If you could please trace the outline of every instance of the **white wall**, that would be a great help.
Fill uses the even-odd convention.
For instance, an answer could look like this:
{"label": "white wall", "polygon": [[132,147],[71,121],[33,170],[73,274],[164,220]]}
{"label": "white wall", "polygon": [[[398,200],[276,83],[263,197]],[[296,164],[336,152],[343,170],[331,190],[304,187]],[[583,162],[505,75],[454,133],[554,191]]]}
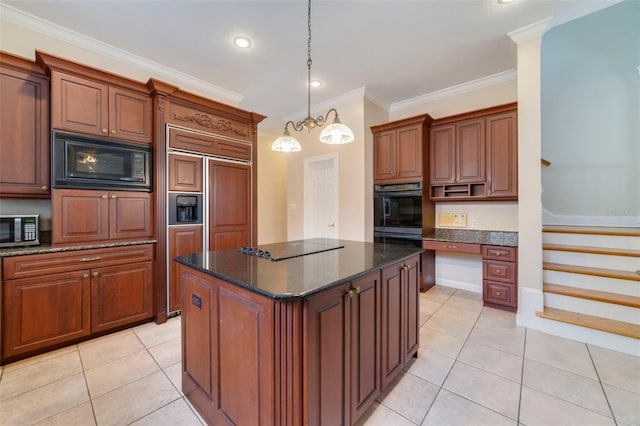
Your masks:
{"label": "white wall", "polygon": [[544,35],[542,47],[542,156],[553,164],[542,171],[543,205],[549,212],[544,222],[596,225],[640,226],[640,70],[640,1],[626,1],[587,16],[553,28]]}
{"label": "white wall", "polygon": [[344,145],[327,145],[318,141],[320,129],[312,130],[309,134],[305,131],[292,133],[300,142],[303,150],[297,153],[279,154],[287,157],[288,162],[287,193],[287,240],[295,240],[304,238],[304,159],[334,153],[338,153],[339,205],[339,222],[338,237],[344,239],[364,241],[372,231],[366,229],[366,188],[372,184],[371,177],[365,176],[366,137],[365,132],[363,99],[351,101],[341,105],[333,105],[339,112],[341,121],[349,126],[354,133],[355,141]]}

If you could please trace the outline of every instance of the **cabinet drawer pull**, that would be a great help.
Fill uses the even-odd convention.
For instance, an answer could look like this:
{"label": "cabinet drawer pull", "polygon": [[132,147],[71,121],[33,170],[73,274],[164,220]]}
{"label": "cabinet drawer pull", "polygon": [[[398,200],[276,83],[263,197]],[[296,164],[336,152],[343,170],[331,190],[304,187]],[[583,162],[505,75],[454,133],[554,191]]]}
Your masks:
{"label": "cabinet drawer pull", "polygon": [[503,255],[502,252],[496,252],[495,255],[498,256],[502,256]]}
{"label": "cabinet drawer pull", "polygon": [[100,260],[101,258],[100,256],[96,256],[94,257],[89,257],[81,258],[80,261],[83,262],[88,262]]}
{"label": "cabinet drawer pull", "polygon": [[496,294],[498,296],[502,295],[501,294],[500,291],[497,291]]}
{"label": "cabinet drawer pull", "polygon": [[456,249],[456,246],[454,245],[444,245],[444,248],[449,249]]}
{"label": "cabinet drawer pull", "polygon": [[92,275],[94,277],[96,277],[100,274],[97,272],[93,272]]}
{"label": "cabinet drawer pull", "polygon": [[497,274],[500,274],[501,272],[500,268],[499,270],[498,268],[496,271]]}

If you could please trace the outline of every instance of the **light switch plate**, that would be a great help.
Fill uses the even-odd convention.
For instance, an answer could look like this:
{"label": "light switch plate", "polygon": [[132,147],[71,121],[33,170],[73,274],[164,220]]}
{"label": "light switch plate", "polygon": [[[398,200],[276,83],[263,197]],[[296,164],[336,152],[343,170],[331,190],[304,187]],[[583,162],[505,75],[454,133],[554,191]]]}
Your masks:
{"label": "light switch plate", "polygon": [[443,227],[467,228],[467,213],[440,213],[438,216],[438,226]]}

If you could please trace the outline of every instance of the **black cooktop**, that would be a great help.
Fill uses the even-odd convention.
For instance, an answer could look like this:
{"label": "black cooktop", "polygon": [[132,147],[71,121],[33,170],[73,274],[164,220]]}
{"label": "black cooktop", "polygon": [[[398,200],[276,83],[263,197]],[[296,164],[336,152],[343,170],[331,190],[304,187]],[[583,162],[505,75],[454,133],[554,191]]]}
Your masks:
{"label": "black cooktop", "polygon": [[243,247],[239,249],[240,252],[249,255],[254,255],[274,262],[307,255],[333,250],[345,247],[334,240],[328,239],[310,239],[300,241],[286,242],[264,245],[257,247]]}

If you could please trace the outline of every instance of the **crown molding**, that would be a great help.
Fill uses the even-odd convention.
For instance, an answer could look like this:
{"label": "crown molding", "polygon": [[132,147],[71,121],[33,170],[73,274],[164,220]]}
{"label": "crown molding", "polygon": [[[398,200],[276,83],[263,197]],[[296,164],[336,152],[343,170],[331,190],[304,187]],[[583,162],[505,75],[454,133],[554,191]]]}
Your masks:
{"label": "crown molding", "polygon": [[537,37],[540,37],[550,28],[553,17],[549,17],[544,19],[508,33],[506,34],[517,44],[522,43]]}
{"label": "crown molding", "polygon": [[517,72],[513,69],[457,85],[409,99],[391,104],[388,112],[395,112],[419,106],[423,104],[481,89],[501,83],[517,79]]}
{"label": "crown molding", "polygon": [[212,84],[158,63],[79,33],[35,16],[0,2],[0,15],[1,19],[61,41],[144,71],[160,79],[166,80],[181,87],[187,91],[195,92],[201,96],[208,97],[236,106],[244,99],[243,95]]}

